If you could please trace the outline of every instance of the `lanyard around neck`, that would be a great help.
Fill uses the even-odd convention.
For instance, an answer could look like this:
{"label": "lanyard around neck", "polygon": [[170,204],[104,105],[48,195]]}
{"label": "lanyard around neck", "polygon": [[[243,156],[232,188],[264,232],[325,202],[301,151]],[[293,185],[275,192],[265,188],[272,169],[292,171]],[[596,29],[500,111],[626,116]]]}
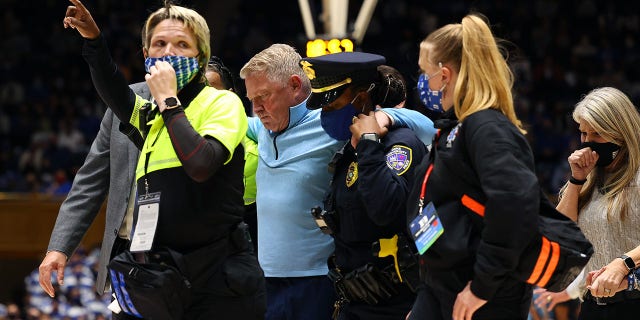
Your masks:
{"label": "lanyard around neck", "polygon": [[158,140],[159,136],[161,135],[162,131],[165,127],[164,122],[162,126],[158,131],[158,132],[150,146],[149,151],[144,153],[145,158],[144,165],[144,179],[145,189],[147,196],[149,193],[149,186],[147,178],[147,174],[148,166],[152,150]]}
{"label": "lanyard around neck", "polygon": [[433,169],[433,163],[429,165],[429,166],[424,177],[422,185],[421,190],[419,201],[419,208],[418,213],[422,212],[422,209],[424,205],[424,200],[426,192],[426,186],[431,173]]}

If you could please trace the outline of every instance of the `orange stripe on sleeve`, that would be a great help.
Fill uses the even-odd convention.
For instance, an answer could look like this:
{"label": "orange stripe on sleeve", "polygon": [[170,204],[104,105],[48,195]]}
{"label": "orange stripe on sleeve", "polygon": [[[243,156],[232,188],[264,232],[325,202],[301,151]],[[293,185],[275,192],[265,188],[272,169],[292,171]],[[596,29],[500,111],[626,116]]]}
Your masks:
{"label": "orange stripe on sleeve", "polygon": [[532,273],[528,280],[526,282],[530,284],[535,284],[542,274],[545,265],[549,257],[550,253],[550,243],[548,239],[542,236],[542,244],[539,256],[536,263]]}
{"label": "orange stripe on sleeve", "polygon": [[482,217],[484,217],[485,211],[485,206],[480,203],[472,198],[465,194],[465,195],[462,196],[461,201],[463,205],[475,213],[481,216]]}
{"label": "orange stripe on sleeve", "polygon": [[559,259],[560,255],[560,251],[559,244],[555,242],[550,242],[551,244],[552,253],[551,255],[551,259],[548,266],[547,267],[543,277],[540,280],[537,285],[541,287],[542,287],[546,286],[557,266]]}

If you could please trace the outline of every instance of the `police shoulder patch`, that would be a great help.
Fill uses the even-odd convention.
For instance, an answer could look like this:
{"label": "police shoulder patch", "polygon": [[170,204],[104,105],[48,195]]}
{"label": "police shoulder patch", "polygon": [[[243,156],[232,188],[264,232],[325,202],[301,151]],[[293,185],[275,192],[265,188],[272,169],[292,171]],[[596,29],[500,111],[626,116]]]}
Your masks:
{"label": "police shoulder patch", "polygon": [[411,165],[412,161],[412,149],[406,146],[402,145],[393,145],[390,151],[386,155],[386,163],[389,168],[397,175],[401,175],[405,173]]}

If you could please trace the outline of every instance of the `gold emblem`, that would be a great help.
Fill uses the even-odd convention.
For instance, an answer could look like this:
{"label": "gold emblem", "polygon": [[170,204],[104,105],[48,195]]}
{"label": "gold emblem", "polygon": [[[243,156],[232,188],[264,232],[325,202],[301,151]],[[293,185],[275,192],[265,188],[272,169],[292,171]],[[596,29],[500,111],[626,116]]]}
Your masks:
{"label": "gold emblem", "polygon": [[350,187],[355,183],[358,178],[358,169],[357,162],[352,162],[349,166],[348,171],[346,175],[346,187]]}
{"label": "gold emblem", "polygon": [[315,74],[315,70],[312,68],[312,64],[310,62],[302,60],[300,63],[309,80],[312,80],[316,78]]}

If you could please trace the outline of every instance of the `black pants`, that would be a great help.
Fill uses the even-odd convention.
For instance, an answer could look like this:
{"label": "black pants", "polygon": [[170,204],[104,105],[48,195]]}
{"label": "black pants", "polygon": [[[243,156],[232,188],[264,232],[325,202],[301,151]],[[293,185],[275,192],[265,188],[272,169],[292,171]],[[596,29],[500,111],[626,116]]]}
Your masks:
{"label": "black pants", "polygon": [[[608,303],[605,305],[599,305],[594,301],[590,299],[585,299],[581,306],[580,313],[578,319],[581,320],[596,320],[603,319],[601,320],[618,319],[637,319],[640,308],[640,299],[625,300],[613,303]],[[621,294],[621,292],[615,295]]]}
{"label": "black pants", "polygon": [[391,298],[390,300],[381,302],[376,305],[370,305],[364,302],[351,302],[343,307],[338,317],[338,320],[392,320],[405,319],[405,318],[414,302],[416,297],[414,293],[409,290],[406,286],[399,286],[399,293]]}
{"label": "black pants", "polygon": [[[222,263],[214,267],[206,267],[208,262],[204,261],[202,272],[192,275],[191,300],[182,319],[214,319],[263,320],[266,310],[266,291],[264,275],[252,247],[247,244],[242,250],[226,257]],[[114,246],[112,256],[125,249],[128,243],[120,238]],[[113,315],[113,319],[126,320],[140,319],[121,312]]]}
{"label": "black pants", "polygon": [[[263,320],[266,309],[266,294],[264,277],[255,257],[252,252],[244,252],[228,257],[221,269],[217,270],[205,284],[200,286],[194,286],[190,303],[185,312],[183,319],[198,319],[207,320],[211,319],[232,320]],[[113,319],[122,320],[129,320],[140,319],[121,312],[120,314],[114,315]],[[257,267],[254,273],[250,272]]]}
{"label": "black pants", "polygon": [[257,212],[256,203],[251,203],[253,204],[245,205],[245,215],[244,220],[246,224],[247,224],[249,228],[249,232],[256,257],[258,254],[258,248],[257,243],[258,245],[257,228]]}
{"label": "black pants", "polygon": [[[507,281],[506,285],[498,290],[496,297],[488,302],[474,313],[473,320],[499,320],[501,319],[510,320],[527,319],[532,295],[532,289],[530,285],[522,283]],[[457,290],[451,290],[435,289],[428,285],[424,285],[418,292],[409,320],[450,320],[452,317],[453,308],[458,292]]]}
{"label": "black pants", "polygon": [[267,310],[265,319],[270,320],[296,320],[300,319],[311,320],[330,320],[333,309],[333,304],[335,300],[333,285],[327,276],[321,276],[297,277],[270,277],[266,278],[267,298]]}

